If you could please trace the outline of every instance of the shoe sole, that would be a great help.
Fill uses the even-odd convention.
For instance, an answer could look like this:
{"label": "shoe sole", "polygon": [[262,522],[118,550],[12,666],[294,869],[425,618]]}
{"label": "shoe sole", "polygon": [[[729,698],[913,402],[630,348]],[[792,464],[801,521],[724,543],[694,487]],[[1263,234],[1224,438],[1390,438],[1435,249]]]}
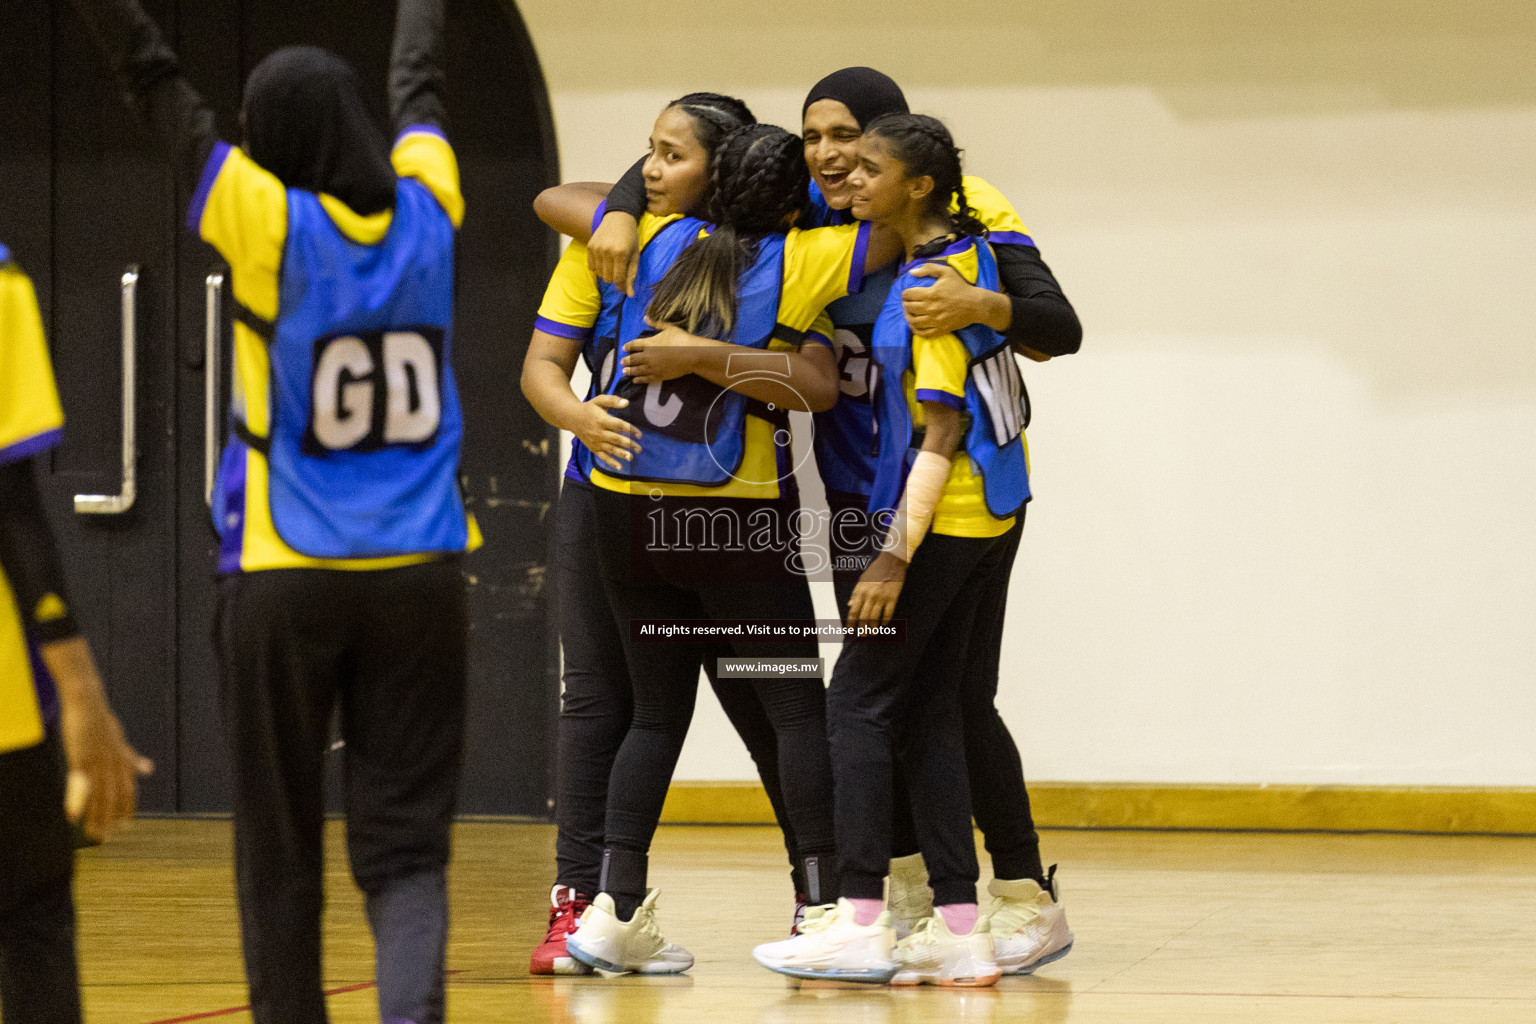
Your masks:
{"label": "shoe sole", "polygon": [[1031,975],[1039,968],[1058,961],[1068,955],[1072,950],[1076,940],[1067,943],[1064,947],[1033,962],[1017,968],[1004,968],[1002,973],[1011,976]]}
{"label": "shoe sole", "polygon": [[547,965],[530,964],[530,976],[587,976],[594,972],[592,968],[573,957],[568,956],[555,958]]}
{"label": "shoe sole", "polygon": [[598,957],[583,949],[572,939],[567,939],[567,950],[575,959],[588,967],[618,974],[657,975],[668,975],[684,973],[692,968],[692,963],[664,969],[639,969],[626,967]]}
{"label": "shoe sole", "polygon": [[758,960],[760,966],[779,974],[803,980],[843,981],[864,984],[881,985],[888,984],[897,972],[895,966],[888,970],[882,969],[867,969],[861,970],[838,968],[819,970],[800,969],[774,965]]}
{"label": "shoe sole", "polygon": [[1002,975],[1000,971],[996,974],[950,978],[938,978],[920,977],[904,978],[899,974],[891,980],[890,984],[894,987],[914,987],[926,984],[940,987],[961,988],[977,988],[995,986]]}

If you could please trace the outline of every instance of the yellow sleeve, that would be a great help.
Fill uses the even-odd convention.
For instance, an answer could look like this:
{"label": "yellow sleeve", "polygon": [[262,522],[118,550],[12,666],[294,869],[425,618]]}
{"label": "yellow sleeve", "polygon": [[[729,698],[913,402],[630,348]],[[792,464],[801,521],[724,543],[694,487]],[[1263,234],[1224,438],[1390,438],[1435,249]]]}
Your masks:
{"label": "yellow sleeve", "polygon": [[548,284],[536,317],[535,328],[555,336],[579,340],[587,338],[601,310],[601,297],[598,280],[587,264],[587,247],[579,241],[572,241],[563,254]]}
{"label": "yellow sleeve", "polygon": [[423,184],[434,196],[456,229],[461,226],[464,213],[464,201],[460,189],[460,176],[455,154],[446,138],[435,128],[423,126],[409,129],[397,140],[391,155],[392,164],[398,176],[414,178]]}
{"label": "yellow sleeve", "polygon": [[0,465],[26,459],[59,443],[64,416],[55,385],[35,293],[30,280],[13,262],[0,264]]}
{"label": "yellow sleeve", "polygon": [[778,321],[798,331],[809,330],[829,303],[861,288],[870,226],[866,221],[853,224],[790,231],[786,237],[784,263],[784,281]]}
{"label": "yellow sleeve", "polygon": [[239,150],[220,141],[212,152],[189,208],[187,226],[216,248],[232,268],[235,297],[255,314],[271,321],[278,315],[279,276],[287,229],[287,194],[282,182]]}
{"label": "yellow sleeve", "polygon": [[969,354],[964,344],[956,335],[949,333],[930,338],[914,336],[912,340],[913,352],[914,396],[917,401],[936,401],[963,410],[966,379],[969,367]]}
{"label": "yellow sleeve", "polygon": [[639,247],[643,249],[662,228],[681,218],[681,214],[673,214],[665,216],[653,215],[647,212],[641,216],[637,226]]}
{"label": "yellow sleeve", "polygon": [[[976,216],[989,230],[989,240],[996,244],[1018,244],[1032,246],[1036,245],[1015,209],[1003,194],[982,178],[966,175],[962,183],[967,202]],[[957,204],[953,204],[952,210],[957,208]]]}
{"label": "yellow sleeve", "polygon": [[830,314],[824,310],[817,317],[813,325],[807,333],[804,339],[806,343],[815,343],[820,344],[828,348],[832,348],[832,339],[834,332],[834,326]]}

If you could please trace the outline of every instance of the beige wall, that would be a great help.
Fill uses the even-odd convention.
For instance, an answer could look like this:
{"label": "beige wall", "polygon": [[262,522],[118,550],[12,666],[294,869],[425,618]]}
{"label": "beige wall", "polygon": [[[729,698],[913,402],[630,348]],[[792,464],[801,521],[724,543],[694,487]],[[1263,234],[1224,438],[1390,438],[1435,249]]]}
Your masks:
{"label": "beige wall", "polygon": [[[825,3],[522,2],[551,88],[567,179],[610,179],[639,153],[655,111],[671,96],[702,87],[743,95],[763,118],[795,127],[803,93],[820,75],[850,62],[877,65],[903,82],[915,109],[945,118],[978,172],[1011,196],[1083,317],[1083,354],[1027,370],[1037,423],[1030,430],[1036,497],[1013,587],[1000,702],[1034,778],[1080,780],[1536,785],[1536,274],[1536,5],[1520,2],[1219,3],[1182,0],[889,3],[845,8],[846,29],[824,31]],[[750,778],[750,762],[706,698],[679,778]]]}

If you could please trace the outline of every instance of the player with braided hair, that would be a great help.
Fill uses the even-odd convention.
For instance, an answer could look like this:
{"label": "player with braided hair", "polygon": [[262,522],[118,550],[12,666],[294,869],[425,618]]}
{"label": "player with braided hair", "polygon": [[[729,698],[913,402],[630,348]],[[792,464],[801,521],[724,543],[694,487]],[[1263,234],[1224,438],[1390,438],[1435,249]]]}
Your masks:
{"label": "player with braided hair", "polygon": [[[568,248],[551,279],[524,364],[522,390],[546,421],[576,434],[556,513],[555,567],[564,658],[556,774],[557,876],[551,892],[548,933],[530,957],[531,974],[587,974],[592,970],[568,954],[565,943],[599,886],[609,772],[633,716],[631,685],[619,629],[607,604],[596,563],[596,528],[591,470],[595,462],[613,468],[640,446],[638,429],[613,415],[626,401],[606,392],[614,371],[618,306],[625,296],[615,286],[600,282],[587,265],[585,247],[577,241]],[[696,91],[673,101],[660,113],[652,133],[651,211],[640,219],[646,244],[707,200],[711,157],[731,131],[756,123],[752,112],[740,99]],[[809,903],[809,889],[779,784],[777,738],[754,689],[736,684],[719,685],[712,659],[705,664],[724,712],[749,750],[784,833],[798,905]],[[571,376],[580,358],[592,373],[585,402],[571,391]],[[578,215],[591,220],[590,205]]]}
{"label": "player with braided hair", "polygon": [[[571,957],[596,968],[652,973],[687,970],[693,958],[662,939],[654,919],[655,892],[647,893],[647,853],[692,713],[700,667],[723,655],[754,660],[791,659],[807,667],[791,674],[744,674],[734,685],[756,692],[777,733],[779,780],[811,901],[834,900],[838,887],[824,700],[814,634],[779,629],[762,635],[743,629],[743,621],[807,624],[815,615],[794,528],[800,508],[791,465],[787,411],[825,409],[836,397],[835,371],[826,334],[813,329],[827,303],[859,286],[866,264],[887,262],[896,253],[895,235],[871,241],[868,224],[802,231],[792,225],[804,212],[806,173],[797,138],[779,128],[752,125],[727,135],[711,161],[711,189],[699,206],[717,222],[686,218],[658,233],[641,253],[633,288],[618,313],[617,341],[624,358],[605,392],[625,401],[614,414],[644,433],[619,466],[593,465],[598,555],[604,588],[620,625],[634,698],[634,717],[610,772],[601,891],[566,944]],[[724,638],[648,641],[638,632],[647,620],[693,620],[719,624]],[[646,184],[665,182],[649,160]]]}
{"label": "player with braided hair", "polygon": [[[912,272],[925,262],[942,261],[980,287],[998,288],[996,261],[963,197],[960,154],[942,123],[917,114],[885,114],[864,130],[849,181],[854,215],[898,232],[907,257],[874,328],[872,350],[881,382],[874,402],[880,448],[868,512],[888,525],[878,556],[864,571],[849,601],[850,623],[905,622],[905,644],[849,643],[837,663],[827,697],[844,899],[795,938],[758,947],[753,954],[765,967],[793,976],[890,980],[894,984],[993,985],[1000,976],[990,919],[979,913],[961,691],[968,666],[979,658],[970,637],[987,613],[978,603],[1011,562],[1029,488],[1019,373],[1006,339],[983,323],[933,337],[913,334],[902,307],[902,290],[921,282]],[[927,864],[936,911],[899,942],[881,897],[891,850],[897,756],[909,790],[919,846]]]}

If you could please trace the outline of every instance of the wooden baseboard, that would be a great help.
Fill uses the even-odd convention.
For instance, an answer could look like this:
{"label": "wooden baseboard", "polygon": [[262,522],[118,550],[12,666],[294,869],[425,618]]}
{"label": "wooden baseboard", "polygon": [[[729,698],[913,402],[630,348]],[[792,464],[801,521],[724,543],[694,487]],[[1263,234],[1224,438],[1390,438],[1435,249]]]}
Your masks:
{"label": "wooden baseboard", "polygon": [[[1029,787],[1036,824],[1044,828],[1186,829],[1536,835],[1536,788],[1505,788],[1234,785],[1033,782]],[[674,782],[663,812],[663,822],[677,824],[772,824],[772,809],[759,782]]]}

